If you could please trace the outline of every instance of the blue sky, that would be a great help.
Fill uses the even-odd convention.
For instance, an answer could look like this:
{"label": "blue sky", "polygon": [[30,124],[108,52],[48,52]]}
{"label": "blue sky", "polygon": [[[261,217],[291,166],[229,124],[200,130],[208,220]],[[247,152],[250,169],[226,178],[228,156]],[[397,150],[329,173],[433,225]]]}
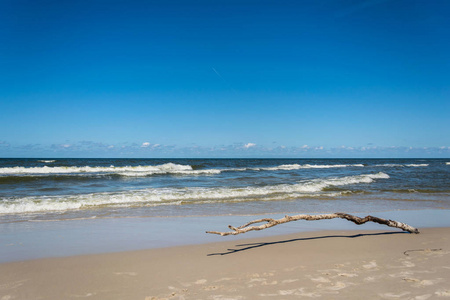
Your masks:
{"label": "blue sky", "polygon": [[38,1],[2,0],[0,4],[0,157],[450,157],[450,1],[224,1],[220,0],[208,1]]}

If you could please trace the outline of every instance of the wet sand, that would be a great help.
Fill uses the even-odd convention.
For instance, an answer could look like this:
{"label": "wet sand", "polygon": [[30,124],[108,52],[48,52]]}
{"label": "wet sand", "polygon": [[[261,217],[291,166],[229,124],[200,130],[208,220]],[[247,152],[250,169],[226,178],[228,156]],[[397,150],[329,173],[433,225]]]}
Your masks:
{"label": "wet sand", "polygon": [[223,236],[223,242],[132,251],[20,261],[0,264],[0,299],[171,299],[287,299],[310,298],[335,299],[450,299],[450,227],[438,228],[423,228],[419,235],[389,230],[348,230],[303,232],[294,234],[256,237],[249,239],[236,239]]}

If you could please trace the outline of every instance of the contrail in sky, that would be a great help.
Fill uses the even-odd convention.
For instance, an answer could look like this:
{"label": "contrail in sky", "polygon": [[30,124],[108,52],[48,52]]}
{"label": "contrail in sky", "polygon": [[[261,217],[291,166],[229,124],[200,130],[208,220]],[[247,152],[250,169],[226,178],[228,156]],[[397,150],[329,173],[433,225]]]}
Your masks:
{"label": "contrail in sky", "polygon": [[211,67],[211,69],[215,72],[217,76],[219,76],[228,87],[234,92],[237,92],[234,89],[222,76],[214,67]]}
{"label": "contrail in sky", "polygon": [[213,67],[211,67],[214,72],[223,80],[225,81],[225,80],[217,70]]}

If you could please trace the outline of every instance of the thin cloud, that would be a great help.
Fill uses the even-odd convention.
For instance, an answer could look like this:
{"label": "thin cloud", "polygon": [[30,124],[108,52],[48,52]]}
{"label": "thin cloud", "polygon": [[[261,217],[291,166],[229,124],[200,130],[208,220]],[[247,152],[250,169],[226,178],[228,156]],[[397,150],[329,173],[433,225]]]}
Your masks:
{"label": "thin cloud", "polygon": [[70,144],[52,144],[50,147],[53,149],[57,150],[60,149],[68,149],[72,147],[72,145]]}
{"label": "thin cloud", "polygon": [[367,158],[374,157],[437,157],[450,157],[450,146],[442,145],[434,147],[426,146],[417,147],[411,146],[344,146],[328,147],[321,145],[306,145],[291,146],[281,145],[277,147],[261,145],[252,142],[244,143],[225,144],[205,146],[201,145],[175,145],[153,144],[149,142],[138,143],[132,142],[112,144],[105,144],[100,142],[84,141],[75,142],[67,141],[63,143],[48,145],[31,144],[13,145],[9,147],[7,142],[0,142],[1,155],[6,156],[19,155],[35,155],[50,156],[55,154],[61,156],[72,155],[78,157],[142,157],[143,153],[149,156],[158,157],[248,157],[250,152],[253,157],[292,157],[302,157],[306,158],[321,157],[335,158],[340,157],[363,157]]}
{"label": "thin cloud", "polygon": [[244,148],[247,149],[251,148],[256,146],[256,144],[252,143],[248,143],[244,145]]}

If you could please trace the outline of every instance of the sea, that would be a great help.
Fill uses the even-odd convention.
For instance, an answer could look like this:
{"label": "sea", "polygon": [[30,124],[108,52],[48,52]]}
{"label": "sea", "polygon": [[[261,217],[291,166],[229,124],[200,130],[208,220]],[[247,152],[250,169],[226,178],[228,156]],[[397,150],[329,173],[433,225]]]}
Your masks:
{"label": "sea", "polygon": [[0,160],[0,224],[21,222],[148,217],[178,217],[248,215],[341,212],[359,212],[370,213],[380,211],[437,209],[450,209],[450,159],[121,159],[8,158]]}

